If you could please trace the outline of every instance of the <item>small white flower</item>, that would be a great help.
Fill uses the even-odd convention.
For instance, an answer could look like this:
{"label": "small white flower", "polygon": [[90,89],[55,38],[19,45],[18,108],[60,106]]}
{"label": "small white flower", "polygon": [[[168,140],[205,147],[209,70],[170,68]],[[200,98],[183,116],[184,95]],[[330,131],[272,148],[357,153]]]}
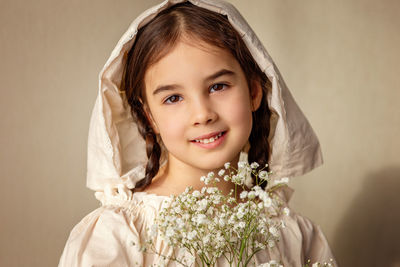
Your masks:
{"label": "small white flower", "polygon": [[240,198],[243,199],[247,197],[248,192],[246,191],[242,191],[240,194]]}
{"label": "small white flower", "polygon": [[201,176],[200,179],[200,181],[204,182],[206,178],[205,176]]}
{"label": "small white flower", "polygon": [[255,197],[255,192],[253,191],[251,191],[249,192],[247,197],[250,199],[254,199]]}
{"label": "small white flower", "polygon": [[246,166],[246,162],[242,161],[241,161],[239,162],[238,163],[238,168],[244,168]]}
{"label": "small white flower", "polygon": [[271,207],[272,203],[272,201],[270,197],[268,197],[262,202],[264,203],[264,207],[268,208]]}
{"label": "small white flower", "polygon": [[218,175],[218,176],[222,177],[225,173],[225,171],[226,170],[223,169],[219,170]]}
{"label": "small white flower", "polygon": [[207,175],[208,178],[213,178],[215,176],[214,172],[209,172]]}
{"label": "small white flower", "polygon": [[260,165],[256,162],[252,162],[254,163],[251,163],[250,167],[253,169],[257,169],[259,166]]}
{"label": "small white flower", "polygon": [[194,197],[199,198],[201,195],[201,193],[197,190],[195,190],[192,194]]}
{"label": "small white flower", "polygon": [[290,212],[290,209],[286,207],[283,209],[283,213],[287,216],[289,216]]}
{"label": "small white flower", "polygon": [[190,232],[189,233],[187,236],[188,239],[191,240],[197,235],[197,231],[195,230],[194,230]]}
{"label": "small white flower", "polygon": [[230,167],[230,162],[226,162],[224,165],[224,167],[225,169],[229,169]]}
{"label": "small white flower", "polygon": [[230,179],[231,178],[227,175],[225,175],[223,179],[226,181],[229,181]]}
{"label": "small white flower", "polygon": [[202,199],[202,200],[198,202],[198,210],[201,211],[205,210],[207,208],[208,204],[208,203],[207,199]]}
{"label": "small white flower", "polygon": [[244,227],[245,229],[246,223],[245,222],[241,221],[238,226],[243,229]]}
{"label": "small white flower", "polygon": [[312,267],[319,267],[320,264],[318,262],[313,264],[312,263]]}
{"label": "small white flower", "polygon": [[168,228],[165,234],[166,234],[167,237],[172,237],[175,233],[175,231],[170,227],[168,227]]}
{"label": "small white flower", "polygon": [[260,178],[266,180],[264,179],[268,179],[268,172],[266,171],[261,171],[259,174],[259,176]]}
{"label": "small white flower", "polygon": [[269,228],[269,232],[274,236],[278,236],[278,232],[276,228],[277,227],[272,226]]}
{"label": "small white flower", "polygon": [[275,246],[275,242],[273,240],[269,240],[268,242],[268,246],[271,248]]}
{"label": "small white flower", "polygon": [[206,244],[210,242],[210,238],[211,239],[209,234],[205,236],[204,236],[202,240],[204,244]]}

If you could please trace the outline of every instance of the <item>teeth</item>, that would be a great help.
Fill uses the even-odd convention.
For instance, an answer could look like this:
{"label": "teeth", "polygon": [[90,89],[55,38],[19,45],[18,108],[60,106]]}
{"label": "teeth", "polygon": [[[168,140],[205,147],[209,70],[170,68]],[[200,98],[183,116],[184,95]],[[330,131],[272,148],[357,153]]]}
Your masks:
{"label": "teeth", "polygon": [[220,133],[214,137],[212,137],[208,139],[203,139],[195,140],[196,142],[206,144],[211,143],[215,141],[220,137],[222,136],[222,132]]}

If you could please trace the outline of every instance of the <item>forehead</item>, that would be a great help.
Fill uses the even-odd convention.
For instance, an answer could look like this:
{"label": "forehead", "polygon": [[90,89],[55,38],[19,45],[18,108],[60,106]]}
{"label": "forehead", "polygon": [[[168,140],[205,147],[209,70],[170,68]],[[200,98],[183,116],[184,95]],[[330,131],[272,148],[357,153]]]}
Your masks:
{"label": "forehead", "polygon": [[145,75],[145,87],[149,89],[154,88],[161,83],[176,83],[188,81],[195,82],[197,78],[199,80],[221,69],[229,69],[236,72],[240,71],[241,69],[239,64],[233,55],[227,50],[204,42],[192,40],[183,40],[185,41],[180,41],[162,58],[148,68]]}

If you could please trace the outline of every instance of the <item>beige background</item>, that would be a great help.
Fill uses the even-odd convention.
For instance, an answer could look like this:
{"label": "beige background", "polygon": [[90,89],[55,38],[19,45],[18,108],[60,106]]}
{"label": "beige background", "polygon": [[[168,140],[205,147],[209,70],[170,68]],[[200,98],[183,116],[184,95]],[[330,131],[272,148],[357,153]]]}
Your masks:
{"label": "beige background", "polygon": [[[256,32],[274,58],[295,98],[309,119],[320,139],[326,164],[303,177],[295,178],[292,184],[297,190],[290,204],[322,227],[341,266],[400,266],[400,196],[398,192],[400,187],[400,79],[400,2],[395,0],[304,0],[300,1],[272,0],[233,1]],[[86,1],[14,0],[0,0],[0,81],[1,89],[0,106],[1,122],[0,251],[0,266],[56,266],[71,229],[81,218],[99,205],[91,191],[85,188],[86,149],[89,118],[97,90],[97,76],[114,46],[133,18],[159,1],[117,1],[95,0]]]}

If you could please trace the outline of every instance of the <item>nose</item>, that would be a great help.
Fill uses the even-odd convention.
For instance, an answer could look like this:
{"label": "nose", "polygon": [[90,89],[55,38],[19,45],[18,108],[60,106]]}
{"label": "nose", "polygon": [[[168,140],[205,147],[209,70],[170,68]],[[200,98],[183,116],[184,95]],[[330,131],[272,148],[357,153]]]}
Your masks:
{"label": "nose", "polygon": [[193,125],[209,124],[212,123],[217,120],[218,116],[216,111],[211,102],[206,99],[198,99],[197,101],[193,102],[192,103],[192,115]]}

